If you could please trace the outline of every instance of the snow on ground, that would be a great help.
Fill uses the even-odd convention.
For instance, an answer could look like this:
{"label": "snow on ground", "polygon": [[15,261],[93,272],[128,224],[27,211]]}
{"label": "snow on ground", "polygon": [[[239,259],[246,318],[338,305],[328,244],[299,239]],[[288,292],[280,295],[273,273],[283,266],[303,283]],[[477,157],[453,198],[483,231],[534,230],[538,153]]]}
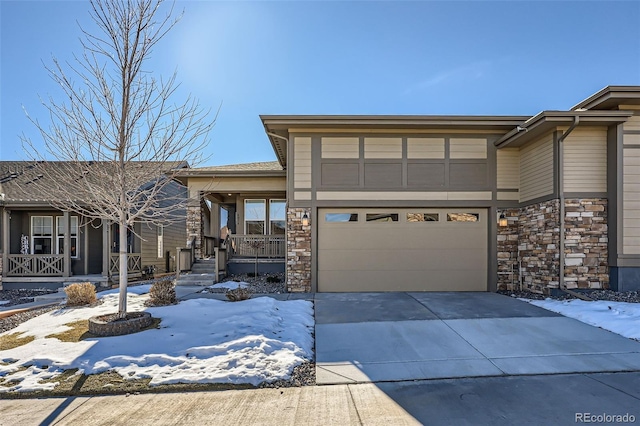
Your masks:
{"label": "snow on ground", "polygon": [[2,305],[7,304],[11,302],[10,300],[0,300],[0,305]]}
{"label": "snow on ground", "polygon": [[129,335],[89,339],[73,343],[64,342],[46,336],[68,330],[66,324],[93,316],[117,311],[117,294],[110,291],[99,294],[103,301],[101,305],[89,308],[61,308],[36,317],[3,334],[21,333],[25,336],[34,336],[35,340],[23,346],[0,352],[0,380],[16,381],[12,387],[0,387],[0,392],[45,390],[53,388],[57,383],[40,383],[44,379],[54,378],[65,370],[76,368],[89,375],[113,369],[127,379],[151,378],[151,385],[178,383],[250,383],[256,385],[261,382],[289,378],[294,366],[313,358],[313,303],[306,301],[278,301],[267,296],[233,303],[209,299],[196,299],[184,301],[172,306],[149,308],[143,306],[148,296],[132,293],[144,291],[138,287],[131,287],[128,296],[128,311],[148,310],[155,318],[161,318],[160,328]]}
{"label": "snow on ground", "polygon": [[229,290],[234,290],[238,288],[245,288],[249,286],[250,285],[246,282],[226,281],[228,282],[224,282],[209,286],[206,288],[211,288],[216,289],[225,288]]}
{"label": "snow on ground", "polygon": [[520,299],[535,305],[594,326],[602,328],[629,338],[640,340],[640,303],[615,302],[607,301],[584,301],[579,299],[560,301],[551,299],[541,300]]}

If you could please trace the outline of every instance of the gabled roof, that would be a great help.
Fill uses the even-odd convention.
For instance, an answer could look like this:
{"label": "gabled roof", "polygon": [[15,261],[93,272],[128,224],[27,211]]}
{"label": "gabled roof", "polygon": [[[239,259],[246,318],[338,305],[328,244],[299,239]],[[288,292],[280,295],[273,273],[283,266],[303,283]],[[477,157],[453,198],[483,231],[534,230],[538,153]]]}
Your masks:
{"label": "gabled roof", "polygon": [[583,110],[607,110],[616,108],[620,105],[640,105],[640,86],[608,86],[584,100],[580,102],[571,108],[572,111]]}
{"label": "gabled roof", "polygon": [[[86,179],[91,180],[92,176],[91,171],[100,168],[101,173],[113,165],[109,162],[80,162],[48,161],[44,163],[38,163],[30,161],[0,161],[0,195],[0,203],[9,204],[20,204],[47,205],[53,201],[59,200],[64,192],[55,190],[57,186],[53,181],[50,185],[45,181],[53,176],[62,176],[69,177],[74,174],[78,175],[74,180]],[[173,170],[189,166],[185,162],[132,162],[132,175],[140,181],[148,182],[158,177],[157,172],[160,168],[168,173]],[[50,173],[42,173],[41,167],[47,167]],[[81,199],[80,193],[78,199]]]}
{"label": "gabled roof", "polygon": [[530,116],[491,116],[447,115],[260,115],[262,122],[280,163],[285,169],[287,164],[286,147],[290,131],[313,131],[317,129],[396,129],[408,132],[419,129],[437,129],[494,130],[498,133],[504,133],[526,120]]}

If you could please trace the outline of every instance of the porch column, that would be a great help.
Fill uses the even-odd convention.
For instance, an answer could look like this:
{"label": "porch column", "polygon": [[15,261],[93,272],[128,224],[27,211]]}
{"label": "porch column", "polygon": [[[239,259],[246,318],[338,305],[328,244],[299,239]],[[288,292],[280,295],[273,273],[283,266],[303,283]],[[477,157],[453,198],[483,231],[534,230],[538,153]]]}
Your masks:
{"label": "porch column", "polygon": [[70,224],[70,215],[68,211],[64,211],[63,214],[63,254],[64,258],[63,277],[71,277],[71,253],[70,249],[71,247]]}
{"label": "porch column", "polygon": [[110,221],[103,219],[101,220],[102,232],[102,277],[109,277],[110,255],[110,234],[109,230],[110,226]]}
{"label": "porch column", "polygon": [[8,255],[10,251],[10,216],[9,211],[5,208],[3,208],[2,219],[2,269],[1,267],[2,276],[6,276],[6,271],[8,267]]}

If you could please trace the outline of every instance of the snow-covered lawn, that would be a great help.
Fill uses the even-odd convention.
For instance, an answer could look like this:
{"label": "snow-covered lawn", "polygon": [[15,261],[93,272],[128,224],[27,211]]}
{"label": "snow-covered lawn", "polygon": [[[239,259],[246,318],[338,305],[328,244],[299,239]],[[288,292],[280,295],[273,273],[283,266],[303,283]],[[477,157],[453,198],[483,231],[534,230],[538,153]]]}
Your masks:
{"label": "snow-covered lawn", "polygon": [[522,299],[532,304],[594,326],[602,328],[629,338],[640,340],[640,303],[613,302],[607,301],[586,301],[575,299],[576,300],[560,301],[551,299],[539,300]]}
{"label": "snow-covered lawn", "polygon": [[278,301],[267,296],[234,303],[208,299],[187,300],[173,306],[149,308],[144,306],[149,286],[130,287],[128,295],[128,311],[145,310],[161,320],[160,329],[153,329],[130,335],[89,339],[71,343],[45,337],[68,330],[67,324],[93,316],[117,311],[117,290],[100,293],[103,304],[90,308],[61,308],[36,317],[3,334],[24,333],[21,337],[34,336],[35,340],[13,349],[0,351],[0,383],[5,379],[17,382],[11,387],[0,386],[0,392],[47,390],[54,388],[56,383],[40,383],[44,379],[53,379],[65,370],[79,368],[79,373],[92,374],[112,370],[129,379],[151,378],[151,385],[178,383],[250,383],[255,385],[261,382],[289,378],[294,366],[313,358],[313,342],[312,332],[314,323],[312,303],[307,301]]}

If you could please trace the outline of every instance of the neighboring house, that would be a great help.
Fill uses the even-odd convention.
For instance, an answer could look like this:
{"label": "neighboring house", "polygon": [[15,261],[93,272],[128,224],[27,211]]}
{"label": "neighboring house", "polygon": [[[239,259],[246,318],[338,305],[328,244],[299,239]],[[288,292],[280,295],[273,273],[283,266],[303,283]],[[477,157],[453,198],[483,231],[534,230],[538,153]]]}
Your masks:
{"label": "neighboring house", "polygon": [[[118,225],[84,217],[72,212],[68,213],[55,209],[52,204],[56,197],[55,190],[44,192],[41,186],[34,185],[35,180],[46,179],[29,161],[0,161],[0,273],[3,288],[36,288],[46,285],[57,286],[74,281],[88,281],[96,283],[106,283],[118,279],[119,262],[118,257],[119,244]],[[186,218],[166,226],[159,226],[137,223],[129,233],[128,244],[128,271],[130,277],[141,276],[144,270],[152,266],[159,273],[175,271],[176,248],[186,246]],[[178,182],[174,181],[165,187],[163,194],[186,199],[187,189]],[[62,167],[64,163],[50,162],[51,167]],[[101,163],[93,163],[90,167],[101,167]]]}
{"label": "neighboring house", "polygon": [[545,111],[532,116],[260,116],[279,162],[190,169],[183,174],[191,195],[201,195],[207,202],[189,211],[188,232],[197,238],[196,249],[202,256],[208,239],[218,238],[225,224],[239,242],[256,235],[271,244],[282,236],[282,203],[286,200],[286,249],[279,250],[280,264],[286,269],[288,291],[494,291],[499,288],[525,288],[545,293],[561,287],[593,289],[610,287],[617,290],[640,289],[640,86],[609,86],[567,111]]}

